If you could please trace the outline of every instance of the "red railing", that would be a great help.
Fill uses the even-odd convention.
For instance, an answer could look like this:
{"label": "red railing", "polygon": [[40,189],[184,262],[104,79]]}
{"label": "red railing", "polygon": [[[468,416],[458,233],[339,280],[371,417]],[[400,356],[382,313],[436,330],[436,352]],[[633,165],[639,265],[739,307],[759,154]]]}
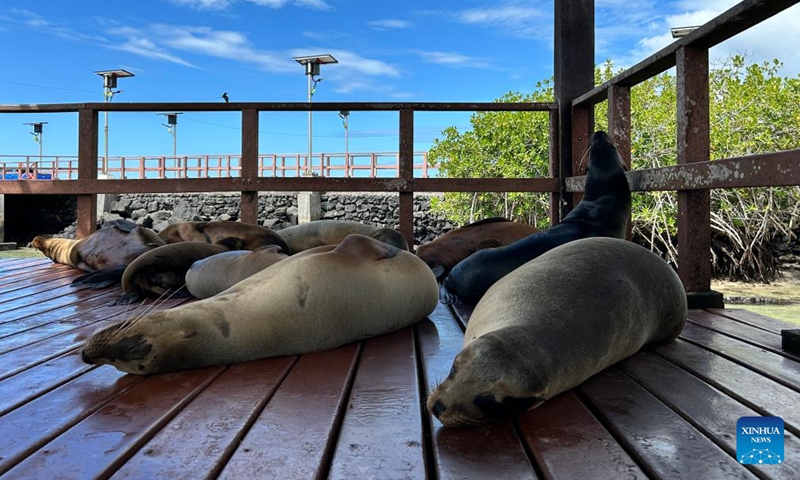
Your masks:
{"label": "red railing", "polygon": [[[369,177],[373,178],[399,176],[399,152],[351,152],[347,153],[325,153],[315,154],[309,167],[308,154],[258,154],[258,169],[260,177],[300,177],[308,171],[323,177]],[[242,156],[238,154],[219,155],[155,156],[125,156],[108,158],[106,175],[114,179],[220,178],[227,177],[241,177]],[[20,173],[32,169],[35,178],[44,179],[74,180],[78,178],[78,156],[0,155],[0,170],[2,179],[17,179]],[[428,166],[428,152],[414,152],[413,170],[415,178],[429,178],[431,169],[435,175],[436,167]],[[98,169],[102,169],[103,159],[98,157]]]}

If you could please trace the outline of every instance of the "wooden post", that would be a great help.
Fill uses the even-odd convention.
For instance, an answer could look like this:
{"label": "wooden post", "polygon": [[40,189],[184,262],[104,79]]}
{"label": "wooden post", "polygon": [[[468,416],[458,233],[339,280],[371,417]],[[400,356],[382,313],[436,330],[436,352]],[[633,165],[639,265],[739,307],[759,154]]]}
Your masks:
{"label": "wooden post", "polygon": [[[97,166],[98,144],[98,111],[93,109],[79,109],[78,167],[78,179],[97,179],[98,170]],[[96,230],[97,216],[97,197],[93,194],[78,194],[77,199],[77,223],[76,234],[77,238],[84,238]]]}
{"label": "wooden post", "polygon": [[[571,175],[577,176],[586,175],[588,168],[588,162],[587,151],[592,132],[593,124],[593,108],[582,107],[572,107],[572,130],[571,149],[572,153],[571,168]],[[573,206],[578,204],[582,199],[583,193],[573,193],[572,198]],[[568,214],[562,210],[562,215]]]}
{"label": "wooden post", "polygon": [[[608,132],[618,151],[628,171],[631,171],[631,119],[630,88],[621,86],[611,86],[608,90]],[[632,220],[629,214],[627,222],[626,239],[632,240]]]}
{"label": "wooden post", "polygon": [[[559,178],[559,169],[559,131],[558,110],[551,110],[549,113],[549,177]],[[550,204],[549,215],[551,228],[560,222],[560,192],[552,192],[550,195]]]}
{"label": "wooden post", "polygon": [[[559,107],[559,149],[560,161],[559,178],[562,190],[560,207],[561,219],[571,210],[575,202],[572,194],[563,192],[565,179],[573,175],[572,166],[575,153],[573,140],[578,133],[573,127],[573,117],[572,100],[592,89],[594,84],[594,0],[555,0],[555,38],[554,59],[555,97]],[[586,108],[589,130],[592,125],[593,108]]]}
{"label": "wooden post", "polygon": [[[258,177],[258,155],[259,141],[258,137],[259,119],[259,114],[258,110],[252,109],[244,109],[242,115],[241,180],[248,183],[255,181]],[[240,202],[240,216],[242,223],[253,224],[257,224],[258,202],[258,191],[242,191]]]}
{"label": "wooden post", "polygon": [[[711,253],[710,190],[678,191],[678,272],[686,290],[690,308],[723,307],[722,294],[711,291],[711,276],[712,272]],[[686,46],[678,49],[676,53],[677,82],[677,164],[710,161],[710,150],[708,48]]]}
{"label": "wooden post", "polygon": [[[414,174],[413,169],[414,111],[409,109],[401,109],[399,117],[399,147],[398,162],[399,178],[402,180],[411,180]],[[413,192],[399,192],[399,220],[400,232],[405,236],[412,253],[414,250],[414,228],[413,205]],[[373,169],[375,164],[373,160]]]}

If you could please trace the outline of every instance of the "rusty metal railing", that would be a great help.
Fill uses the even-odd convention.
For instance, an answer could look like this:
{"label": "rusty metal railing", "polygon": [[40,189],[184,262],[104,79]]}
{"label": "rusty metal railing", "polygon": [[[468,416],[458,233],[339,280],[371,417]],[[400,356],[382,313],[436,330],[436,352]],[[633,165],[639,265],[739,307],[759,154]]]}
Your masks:
{"label": "rusty metal railing", "polygon": [[[93,103],[79,104],[0,105],[0,113],[45,113],[78,112],[78,180],[44,180],[33,182],[0,182],[0,194],[75,194],[78,198],[78,236],[86,236],[94,230],[96,221],[96,193],[169,193],[235,191],[241,192],[241,220],[248,223],[257,222],[257,191],[364,191],[393,192],[399,194],[399,228],[413,245],[413,193],[418,192],[542,192],[551,194],[551,220],[558,221],[558,196],[561,190],[558,175],[556,144],[558,119],[556,103],[239,103]],[[153,112],[166,111],[240,111],[242,121],[241,176],[225,178],[129,179],[98,179],[98,116],[101,111]],[[259,111],[310,111],[397,111],[399,118],[399,135],[397,175],[390,178],[335,178],[320,176],[284,178],[262,176],[259,168],[258,139]],[[549,116],[550,162],[551,167],[550,178],[419,178],[414,176],[414,113],[424,111],[510,111],[547,112]]]}
{"label": "rusty metal railing", "polygon": [[[581,154],[586,148],[590,131],[592,107],[606,99],[608,103],[608,127],[623,157],[629,161],[631,149],[631,121],[630,88],[673,67],[677,67],[677,166],[629,172],[629,181],[634,191],[673,190],[678,191],[678,270],[687,292],[698,292],[698,305],[702,306],[704,297],[715,297],[710,291],[712,270],[711,253],[710,189],[721,188],[800,185],[800,150],[787,151],[710,161],[708,49],[795,4],[799,0],[746,0],[601,85],[578,97],[572,103],[573,174],[582,175]],[[573,176],[565,181],[566,192],[581,192],[583,187],[583,176]]]}

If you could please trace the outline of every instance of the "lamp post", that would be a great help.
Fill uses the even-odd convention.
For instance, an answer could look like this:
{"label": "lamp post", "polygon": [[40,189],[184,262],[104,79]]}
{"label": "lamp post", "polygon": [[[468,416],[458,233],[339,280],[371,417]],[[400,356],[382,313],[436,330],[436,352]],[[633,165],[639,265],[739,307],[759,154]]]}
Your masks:
{"label": "lamp post", "polygon": [[[324,54],[322,55],[317,55],[293,57],[295,61],[305,66],[305,73],[308,79],[308,102],[311,104],[316,85],[322,78],[316,78],[320,73],[320,64],[335,64],[339,62],[331,54]],[[309,107],[308,116],[308,156],[305,168],[305,175],[311,175],[311,168],[313,167],[312,156],[312,111]]]}
{"label": "lamp post", "polygon": [[[116,70],[97,71],[93,73],[103,77],[104,83],[104,103],[110,103],[114,95],[123,91],[121,90],[114,90],[117,86],[117,78],[131,77],[135,74],[122,69]],[[104,117],[104,153],[101,175],[107,176],[108,172],[108,122],[109,113],[106,109]]]}
{"label": "lamp post", "polygon": [[[35,141],[39,144],[39,168],[43,167],[42,166],[43,154],[43,125],[49,122],[40,122],[36,123],[25,123],[25,125],[29,125],[33,127],[33,131],[29,133],[33,136]],[[30,163],[25,167],[30,169]]]}
{"label": "lamp post", "polygon": [[[176,152],[177,152],[177,116],[184,112],[173,112],[171,113],[160,113],[156,115],[161,115],[166,116],[167,123],[162,125],[166,127],[168,131],[173,137],[173,159],[174,163],[179,171],[181,166],[178,160]],[[180,174],[176,172],[176,177]]]}
{"label": "lamp post", "polygon": [[678,39],[676,38],[681,38],[689,34],[698,28],[698,26],[688,26],[684,27],[673,27],[670,29],[672,37]]}
{"label": "lamp post", "polygon": [[344,129],[345,141],[345,162],[346,176],[349,176],[349,118],[350,112],[345,110],[339,111],[339,116],[342,120]]}

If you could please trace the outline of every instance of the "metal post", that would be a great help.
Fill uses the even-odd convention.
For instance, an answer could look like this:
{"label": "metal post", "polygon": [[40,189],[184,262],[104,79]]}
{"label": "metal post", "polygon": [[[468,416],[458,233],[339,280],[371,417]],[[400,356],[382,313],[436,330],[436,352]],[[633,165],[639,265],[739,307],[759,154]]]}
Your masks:
{"label": "metal post", "polygon": [[176,166],[176,177],[180,177],[180,168],[181,166],[177,157],[176,151],[177,143],[177,122],[172,126],[173,146],[173,161]]}
{"label": "metal post", "polygon": [[[306,161],[305,167],[305,171],[306,175],[309,175],[313,166],[312,157],[312,111],[309,107],[308,116],[308,155]],[[312,75],[309,73],[307,73],[308,85],[308,102],[310,107],[312,100]]]}
{"label": "metal post", "polygon": [[[102,175],[106,176],[108,171],[108,135],[109,131],[108,118],[109,113],[107,109],[104,113],[104,151],[103,162],[101,171]],[[105,102],[106,104],[110,102],[110,96],[113,95],[108,87],[104,87],[105,89]]]}

